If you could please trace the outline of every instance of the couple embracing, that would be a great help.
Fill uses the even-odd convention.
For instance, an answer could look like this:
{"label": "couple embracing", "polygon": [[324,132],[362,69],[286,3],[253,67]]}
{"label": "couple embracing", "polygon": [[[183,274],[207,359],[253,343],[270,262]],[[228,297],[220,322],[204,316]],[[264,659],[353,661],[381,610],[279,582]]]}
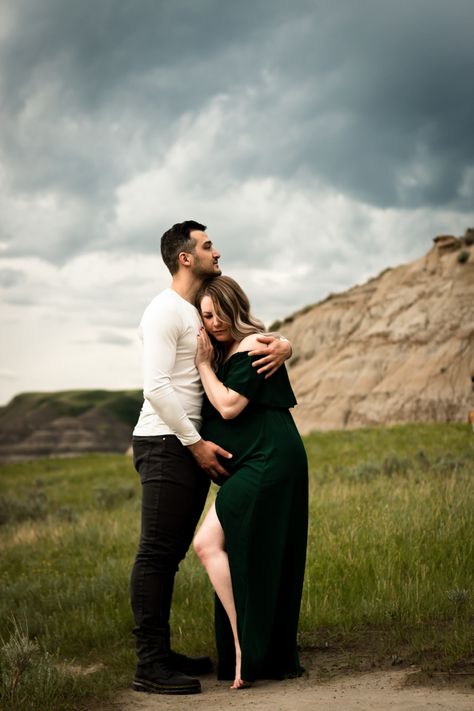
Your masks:
{"label": "couple embracing", "polygon": [[191,543],[212,479],[221,485],[215,500],[194,538],[194,547],[216,592],[215,621],[219,679],[232,680],[232,689],[243,689],[258,679],[279,679],[301,675],[296,639],[305,563],[307,528],[307,463],[305,451],[289,410],[296,403],[283,362],[292,354],[288,340],[264,334],[264,325],[251,315],[248,299],[236,281],[221,275],[218,261],[220,256],[207,235],[205,226],[192,220],[174,225],[161,237],[161,255],[172,276],[171,287],[158,294],[146,308],[140,326],[144,357],[144,402],[133,436],[134,462],[142,483],[141,537],[131,579],[131,597],[138,662],[132,688],[138,691],[169,694],[192,694],[202,690],[197,676],[213,671],[210,657],[189,657],[171,650],[169,619],[175,574]]}

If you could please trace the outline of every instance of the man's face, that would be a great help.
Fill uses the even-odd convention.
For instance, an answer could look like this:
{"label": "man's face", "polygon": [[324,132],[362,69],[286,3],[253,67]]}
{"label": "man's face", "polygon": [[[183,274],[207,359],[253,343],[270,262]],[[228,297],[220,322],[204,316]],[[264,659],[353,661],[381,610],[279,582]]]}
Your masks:
{"label": "man's face", "polygon": [[191,269],[193,274],[198,277],[203,278],[210,276],[217,276],[221,274],[218,262],[220,254],[213,246],[208,236],[205,232],[197,230],[190,231],[190,237],[195,240],[196,244],[194,251],[191,255],[192,261]]}

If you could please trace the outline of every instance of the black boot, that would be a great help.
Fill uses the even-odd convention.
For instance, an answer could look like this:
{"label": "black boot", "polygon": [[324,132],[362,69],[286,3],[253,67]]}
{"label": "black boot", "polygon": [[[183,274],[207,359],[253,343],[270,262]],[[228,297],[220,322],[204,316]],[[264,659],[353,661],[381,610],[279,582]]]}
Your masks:
{"label": "black boot", "polygon": [[204,675],[213,671],[213,664],[211,658],[207,656],[191,657],[175,652],[171,651],[169,658],[169,663],[170,667],[186,675]]}
{"label": "black boot", "polygon": [[160,661],[156,661],[147,666],[138,665],[132,685],[132,688],[136,691],[160,694],[171,694],[175,695],[200,693],[201,687],[199,680],[190,677],[172,668],[168,657]]}
{"label": "black boot", "polygon": [[141,581],[142,571],[136,566],[132,575],[131,599],[135,622],[133,630],[136,640],[137,668],[151,668],[155,661],[168,660],[170,652],[170,633],[169,620],[174,579],[174,575],[157,574],[146,576],[146,585]]}

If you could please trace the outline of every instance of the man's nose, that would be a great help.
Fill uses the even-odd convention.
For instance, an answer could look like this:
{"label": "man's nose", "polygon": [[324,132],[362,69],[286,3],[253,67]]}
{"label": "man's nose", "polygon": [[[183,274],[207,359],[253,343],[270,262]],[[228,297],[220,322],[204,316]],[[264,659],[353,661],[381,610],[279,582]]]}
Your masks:
{"label": "man's nose", "polygon": [[221,257],[220,253],[216,250],[214,250],[213,253],[213,258],[215,258],[219,259]]}

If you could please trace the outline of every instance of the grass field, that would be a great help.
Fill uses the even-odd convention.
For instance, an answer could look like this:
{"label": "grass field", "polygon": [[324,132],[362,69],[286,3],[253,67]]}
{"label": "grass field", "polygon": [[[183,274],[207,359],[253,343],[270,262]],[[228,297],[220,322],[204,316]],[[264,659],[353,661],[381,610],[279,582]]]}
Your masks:
{"label": "grass field", "polygon": [[[300,641],[303,646],[336,647],[372,654],[375,662],[388,656],[443,670],[459,667],[474,655],[474,436],[466,425],[419,425],[314,434],[304,439],[310,460],[310,530],[307,567],[300,625]],[[132,622],[128,599],[129,575],[138,539],[139,487],[130,459],[116,455],[93,455],[71,459],[48,459],[5,465],[0,470],[0,545],[2,552],[0,572],[0,705],[9,711],[35,709],[43,711],[84,708],[129,684],[134,667]],[[177,577],[172,622],[174,648],[191,653],[213,652],[212,591],[193,553],[189,553]]]}

